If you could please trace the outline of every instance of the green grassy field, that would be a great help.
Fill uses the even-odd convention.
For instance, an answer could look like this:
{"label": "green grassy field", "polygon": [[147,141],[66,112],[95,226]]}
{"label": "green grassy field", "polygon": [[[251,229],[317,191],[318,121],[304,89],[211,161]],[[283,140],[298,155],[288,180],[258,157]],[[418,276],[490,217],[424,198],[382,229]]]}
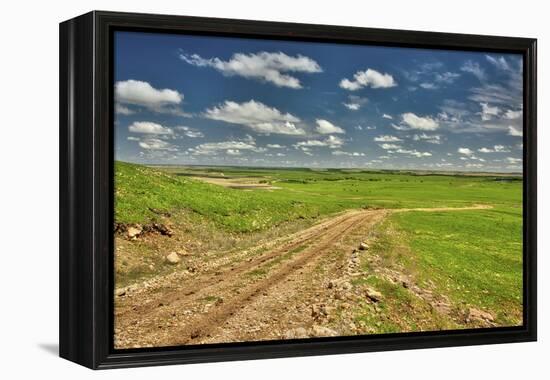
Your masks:
{"label": "green grassy field", "polygon": [[[351,208],[381,207],[389,208],[438,207],[457,207],[481,203],[486,203],[503,207],[518,207],[521,203],[521,179],[491,176],[478,177],[468,176],[424,175],[332,170],[316,171],[305,169],[251,169],[227,168],[195,169],[171,167],[160,170],[132,164],[116,162],[116,221],[130,223],[143,223],[154,219],[159,212],[186,208],[215,222],[219,227],[238,232],[246,232],[270,228],[280,223],[301,218],[315,218]],[[208,184],[180,174],[190,174],[219,176],[222,169],[225,178],[257,177],[282,189],[271,191],[259,190],[245,191]]]}
{"label": "green grassy field", "polygon": [[[492,209],[450,212],[408,212],[392,214],[382,226],[374,250],[388,260],[388,266],[399,266],[415,276],[421,284],[428,284],[456,304],[490,310],[500,325],[521,324],[522,295],[522,176],[486,175],[449,175],[422,173],[361,171],[357,170],[335,170],[174,167],[153,168],[120,162],[115,162],[116,186],[115,209],[117,223],[149,223],[159,219],[163,214],[184,210],[220,232],[242,235],[243,239],[252,234],[272,230],[286,223],[309,221],[348,209],[365,208],[404,208],[461,207],[479,204],[490,205]],[[395,314],[408,312],[401,308],[416,303],[400,289],[373,277],[369,279],[394,296],[394,302],[388,301],[382,305]],[[242,190],[206,183],[194,177],[210,178],[268,184],[277,187],[270,190],[262,189]],[[378,332],[399,331],[402,326],[384,321]],[[421,319],[409,323],[422,325]],[[447,326],[443,320],[441,326]]]}

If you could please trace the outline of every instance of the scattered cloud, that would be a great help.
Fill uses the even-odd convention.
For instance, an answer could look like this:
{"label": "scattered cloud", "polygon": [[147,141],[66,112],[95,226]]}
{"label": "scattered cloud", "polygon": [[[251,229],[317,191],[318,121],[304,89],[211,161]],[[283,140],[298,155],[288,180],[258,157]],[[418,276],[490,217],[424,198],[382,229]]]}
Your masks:
{"label": "scattered cloud", "polygon": [[392,120],[394,118],[390,115],[385,113],[382,115],[382,118],[388,119]]}
{"label": "scattered cloud", "polygon": [[511,164],[518,164],[522,162],[522,159],[518,158],[508,157],[505,159]]}
{"label": "scattered cloud", "polygon": [[181,131],[182,131],[183,135],[190,138],[201,138],[205,136],[202,132],[192,128],[185,126],[179,126],[174,128],[175,129]]}
{"label": "scattered cloud", "polygon": [[470,163],[472,162],[465,164],[465,167],[470,168],[480,168],[484,167],[484,165],[480,163]]}
{"label": "scattered cloud", "polygon": [[374,141],[377,142],[384,142],[388,143],[395,142],[399,142],[403,140],[397,137],[398,136],[388,135],[382,135],[374,138]]}
{"label": "scattered cloud", "polygon": [[129,108],[118,103],[116,103],[115,106],[115,112],[116,114],[125,115],[130,115],[135,114],[135,111],[134,111]]}
{"label": "scattered cloud", "polygon": [[316,126],[316,131],[321,134],[335,134],[333,133],[341,134],[345,133],[345,130],[340,127],[335,125],[328,121],[323,119],[318,119],[316,120],[317,128]]}
{"label": "scattered cloud", "polygon": [[204,112],[204,116],[209,119],[223,121],[228,123],[242,125],[258,133],[267,134],[305,135],[305,130],[296,126],[300,119],[288,113],[284,113],[273,107],[269,107],[262,103],[251,99],[250,101],[242,103],[227,101],[219,105],[208,109]]}
{"label": "scattered cloud", "polygon": [[[407,70],[403,72],[404,76],[410,81],[418,84],[422,88],[428,90],[436,90],[451,84],[462,74],[449,71],[443,71],[444,65],[442,62],[426,62],[411,70]],[[416,91],[418,87],[414,86],[409,86],[409,91]]]}
{"label": "scattered cloud", "polygon": [[435,144],[441,144],[441,136],[439,135],[430,135],[423,133],[421,134],[417,134],[413,135],[413,140],[416,141],[424,141],[428,143]]}
{"label": "scattered cloud", "polygon": [[436,73],[435,74],[435,82],[439,83],[450,84],[454,83],[460,76],[460,75],[461,74],[452,72],[446,71],[448,72]]}
{"label": "scattered cloud", "polygon": [[462,147],[461,147],[456,151],[461,154],[463,155],[470,156],[474,155],[474,153],[471,149]]}
{"label": "scattered cloud", "polygon": [[501,153],[510,152],[510,149],[503,145],[495,145],[492,147],[483,147],[479,149],[478,148],[478,152],[485,153]]}
{"label": "scattered cloud", "polygon": [[131,124],[128,128],[130,132],[143,134],[162,135],[171,135],[174,133],[172,129],[163,126],[157,123],[144,121],[139,121]]}
{"label": "scattered cloud", "polygon": [[284,149],[285,147],[279,144],[267,144],[266,147],[272,149]]}
{"label": "scattered cloud", "polygon": [[341,80],[339,86],[344,89],[351,91],[355,91],[365,87],[378,88],[389,88],[397,86],[397,84],[392,75],[385,73],[381,73],[375,70],[369,68],[364,71],[357,71],[354,75],[352,80],[345,78]]}
{"label": "scattered cloud", "polygon": [[332,155],[341,156],[361,157],[367,156],[366,155],[366,154],[362,152],[349,152],[338,150],[334,150],[336,151],[332,151]]}
{"label": "scattered cloud", "polygon": [[326,139],[322,140],[308,140],[299,142],[293,145],[296,149],[300,149],[304,151],[309,151],[309,147],[328,147],[332,149],[335,149],[340,147],[344,144],[344,140],[336,136],[330,135]]}
{"label": "scattered cloud", "polygon": [[219,58],[203,58],[199,55],[195,54],[190,55],[181,53],[179,58],[189,64],[200,67],[210,67],[215,69],[227,76],[239,76],[250,79],[255,79],[264,82],[273,84],[278,87],[285,87],[295,89],[299,89],[303,87],[299,79],[289,74],[297,72],[306,73],[321,73],[322,69],[316,61],[308,57],[302,55],[290,56],[281,52],[264,52],[247,54],[243,53],[235,53],[229,60],[225,61]]}
{"label": "scattered cloud", "polygon": [[216,155],[220,153],[225,153],[229,155],[241,155],[243,151],[256,152],[265,152],[267,149],[257,146],[253,138],[248,137],[246,140],[231,140],[219,142],[212,142],[200,144],[193,148],[188,149],[188,152],[193,155]]}
{"label": "scattered cloud", "polygon": [[227,149],[226,152],[228,155],[241,155],[241,154],[240,150],[236,149]]}
{"label": "scattered cloud", "polygon": [[143,107],[153,112],[162,113],[170,113],[184,116],[185,114],[178,108],[174,107],[182,102],[184,95],[175,90],[169,89],[156,89],[147,82],[130,79],[125,81],[119,81],[115,83],[115,100],[116,104],[115,109],[118,113],[127,114],[134,112],[130,108],[121,105],[127,105]]}
{"label": "scattered cloud", "polygon": [[402,114],[402,124],[406,125],[406,129],[411,129],[431,131],[438,129],[439,125],[437,121],[432,118],[428,116],[424,117],[418,116],[411,112]]}
{"label": "scattered cloud", "polygon": [[465,62],[464,63],[460,69],[461,71],[470,73],[475,76],[478,80],[483,81],[486,79],[486,75],[484,70],[479,64],[479,63],[469,60]]}
{"label": "scattered cloud", "polygon": [[480,115],[481,113],[481,118],[483,121],[487,121],[492,119],[500,114],[500,108],[496,106],[491,106],[487,103],[479,103],[482,108]]}
{"label": "scattered cloud", "polygon": [[523,113],[523,111],[521,110],[515,111],[511,110],[507,110],[504,114],[504,118],[510,120],[518,119],[522,117]]}
{"label": "scattered cloud", "polygon": [[144,149],[149,150],[172,151],[177,151],[178,149],[176,146],[164,140],[163,140],[156,138],[146,138],[144,139],[139,141],[139,146]]}
{"label": "scattered cloud", "polygon": [[509,126],[508,129],[508,135],[518,137],[522,137],[523,135],[523,131],[512,126]]}
{"label": "scattered cloud", "polygon": [[432,153],[430,152],[422,152],[415,150],[409,150],[400,148],[396,150],[395,153],[404,154],[420,158],[423,157],[428,157],[432,156]]}
{"label": "scattered cloud", "polygon": [[348,96],[348,101],[343,103],[344,106],[350,110],[356,111],[358,110],[364,105],[368,103],[368,99],[364,97],[354,96],[356,95],[352,95]]}
{"label": "scattered cloud", "polygon": [[422,89],[433,90],[438,89],[438,87],[433,83],[428,82],[424,82],[420,84],[420,87],[424,88]]}
{"label": "scattered cloud", "polygon": [[380,147],[385,150],[391,150],[400,149],[401,147],[401,145],[394,144],[390,143],[382,143],[384,144],[379,144]]}
{"label": "scattered cloud", "polygon": [[488,62],[489,62],[497,68],[501,70],[508,71],[512,69],[506,59],[502,56],[498,57],[494,57],[489,55],[485,56]]}

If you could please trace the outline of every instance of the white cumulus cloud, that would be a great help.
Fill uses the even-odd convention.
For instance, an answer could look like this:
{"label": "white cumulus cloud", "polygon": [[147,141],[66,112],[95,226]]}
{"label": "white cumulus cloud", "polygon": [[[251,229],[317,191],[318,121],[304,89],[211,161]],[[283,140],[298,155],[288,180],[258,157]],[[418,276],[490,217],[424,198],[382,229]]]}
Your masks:
{"label": "white cumulus cloud", "polygon": [[204,112],[204,116],[209,119],[223,121],[228,123],[242,125],[258,133],[269,134],[304,135],[305,131],[301,128],[297,127],[295,123],[300,122],[300,119],[289,113],[284,113],[273,107],[270,107],[258,101],[251,100],[247,102],[239,103],[232,101],[226,101],[219,105],[208,109]]}
{"label": "white cumulus cloud", "polygon": [[216,155],[221,152],[230,155],[241,155],[242,151],[261,152],[265,152],[267,149],[257,146],[254,138],[248,138],[245,140],[231,140],[219,142],[212,142],[200,144],[195,147],[188,150],[192,155]]}
{"label": "white cumulus cloud", "polygon": [[345,133],[345,130],[324,119],[318,119],[316,120],[317,128],[316,126],[316,131],[321,134],[333,134],[335,133],[340,134]]}
{"label": "white cumulus cloud", "polygon": [[522,137],[523,135],[523,131],[512,126],[509,126],[508,129],[508,135],[518,137]]}
{"label": "white cumulus cloud", "polygon": [[462,147],[461,147],[457,150],[460,154],[468,156],[472,156],[474,153],[471,149]]}
{"label": "white cumulus cloud", "polygon": [[342,79],[339,84],[341,88],[351,91],[355,91],[365,87],[378,88],[388,88],[398,86],[392,75],[385,73],[381,73],[375,70],[368,68],[367,70],[361,71],[357,71],[353,76],[353,81],[346,78]]}
{"label": "white cumulus cloud", "polygon": [[309,151],[309,148],[314,147],[328,147],[332,149],[335,149],[340,147],[344,144],[344,140],[336,136],[330,135],[326,139],[322,140],[311,140],[301,141],[293,145],[296,149],[300,149],[304,151]]}
{"label": "white cumulus cloud", "polygon": [[504,115],[504,118],[507,119],[511,120],[518,119],[523,116],[523,111],[521,110],[515,111],[511,110],[507,110]]}
{"label": "white cumulus cloud", "polygon": [[[411,129],[431,131],[435,130],[439,128],[438,122],[434,119],[428,116],[423,117],[419,116],[411,112],[409,112],[402,114],[402,123],[405,125],[400,127],[403,129]],[[401,129],[395,126],[393,127],[397,129]]]}
{"label": "white cumulus cloud", "polygon": [[262,52],[247,54],[243,53],[235,53],[229,60],[225,61],[219,58],[204,58],[196,54],[180,54],[180,58],[189,64],[200,67],[210,67],[215,69],[227,76],[239,76],[250,79],[254,79],[274,84],[279,87],[286,87],[296,89],[303,88],[298,78],[288,74],[293,72],[312,73],[318,73],[323,71],[316,61],[303,55],[289,56],[281,52]]}
{"label": "white cumulus cloud", "polygon": [[166,135],[173,135],[173,130],[167,127],[165,127],[157,123],[144,121],[138,121],[131,124],[128,128],[130,132],[143,134]]}
{"label": "white cumulus cloud", "polygon": [[178,149],[174,145],[169,143],[169,142],[156,138],[145,138],[139,142],[139,146],[144,149],[149,150],[158,150],[173,151],[177,151]]}
{"label": "white cumulus cloud", "polygon": [[398,136],[388,135],[380,135],[382,136],[378,136],[373,139],[376,142],[399,142],[403,140],[397,137]]}
{"label": "white cumulus cloud", "polygon": [[133,113],[132,109],[125,107],[120,108],[122,104],[142,107],[154,112],[165,113],[183,114],[182,111],[174,107],[182,102],[184,95],[175,90],[169,89],[158,89],[153,87],[148,82],[130,79],[132,80],[121,81],[115,82],[115,101],[117,105],[115,110],[123,114],[128,114],[128,111]]}

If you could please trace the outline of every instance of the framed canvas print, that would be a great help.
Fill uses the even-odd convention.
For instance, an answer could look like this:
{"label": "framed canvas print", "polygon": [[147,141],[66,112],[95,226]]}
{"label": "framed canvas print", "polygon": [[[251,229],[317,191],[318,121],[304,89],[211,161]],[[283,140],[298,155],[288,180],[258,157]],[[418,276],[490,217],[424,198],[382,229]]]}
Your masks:
{"label": "framed canvas print", "polygon": [[530,341],[536,338],[536,40],[532,39],[107,12],[92,12],[60,24],[60,356],[92,368],[104,368]]}

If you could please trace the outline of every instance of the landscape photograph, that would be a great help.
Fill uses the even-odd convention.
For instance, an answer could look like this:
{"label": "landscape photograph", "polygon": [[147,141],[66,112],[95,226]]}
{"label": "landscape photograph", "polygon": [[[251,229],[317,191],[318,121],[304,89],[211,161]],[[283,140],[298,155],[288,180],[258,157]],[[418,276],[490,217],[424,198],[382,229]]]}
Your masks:
{"label": "landscape photograph", "polygon": [[114,256],[114,349],[128,349],[436,331],[510,327],[523,325],[523,64],[521,55],[476,51],[446,50],[118,31],[114,35],[113,89],[114,97]]}

